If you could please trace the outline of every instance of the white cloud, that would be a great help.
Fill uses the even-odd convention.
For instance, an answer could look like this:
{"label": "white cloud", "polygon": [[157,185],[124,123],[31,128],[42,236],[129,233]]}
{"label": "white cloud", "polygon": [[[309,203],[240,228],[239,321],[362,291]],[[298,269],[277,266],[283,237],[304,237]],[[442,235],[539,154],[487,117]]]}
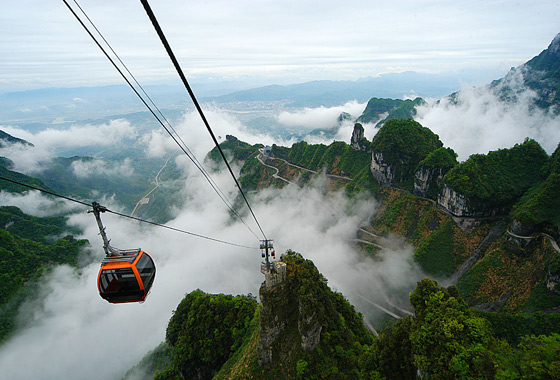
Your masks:
{"label": "white cloud", "polygon": [[[486,154],[490,151],[502,148],[509,148],[518,143],[522,143],[526,137],[535,139],[550,155],[560,142],[560,117],[549,111],[544,111],[532,105],[535,94],[531,90],[521,91],[518,95],[518,103],[506,103],[499,100],[491,89],[487,87],[468,87],[462,88],[458,94],[457,105],[451,104],[449,98],[442,99],[440,103],[433,102],[429,105],[418,107],[416,120],[437,134],[445,145],[454,149],[459,154],[459,160],[466,160],[471,154],[478,153]],[[507,76],[508,84],[514,92],[520,90],[520,74],[519,70],[515,75]]]}
{"label": "white cloud", "polygon": [[130,158],[126,158],[121,162],[110,163],[103,160],[79,160],[72,162],[71,166],[74,174],[79,178],[84,178],[99,175],[117,176],[128,177],[132,175],[134,171],[132,167]]}
{"label": "white cloud", "polygon": [[[39,146],[32,147],[21,144],[12,144],[4,146],[0,146],[0,156],[6,157],[13,161],[14,166],[13,170],[27,174],[41,171],[43,165],[49,163],[52,159],[54,157],[52,153],[43,147]],[[21,136],[21,134],[14,133],[14,131],[9,128],[2,127],[2,129],[17,137]]]}
{"label": "white cloud", "polygon": [[87,124],[83,125],[77,124],[65,129],[48,128],[34,133],[20,128],[9,126],[1,126],[2,130],[9,134],[32,143],[35,147],[24,146],[20,144],[14,144],[0,148],[0,156],[9,157],[15,164],[15,170],[28,174],[41,171],[42,166],[47,164],[55,156],[57,151],[64,149],[92,146],[109,146],[116,145],[127,139],[134,139],[137,135],[135,128],[127,121],[123,119],[117,119],[104,124],[96,125]]}
{"label": "white cloud", "polygon": [[82,206],[78,206],[74,203],[59,199],[53,199],[52,197],[45,195],[38,191],[29,191],[22,193],[13,193],[4,191],[0,191],[0,206],[15,206],[21,209],[24,213],[38,217],[42,217],[66,213],[78,210]]}
{"label": "white cloud", "polygon": [[342,106],[328,107],[321,106],[316,108],[305,108],[294,111],[285,111],[280,113],[277,117],[278,122],[289,127],[300,127],[307,130],[318,129],[318,128],[325,129],[334,127],[338,125],[338,117],[344,112],[349,113],[354,120],[361,115],[365,108],[366,104],[362,104],[355,101],[351,101]]}

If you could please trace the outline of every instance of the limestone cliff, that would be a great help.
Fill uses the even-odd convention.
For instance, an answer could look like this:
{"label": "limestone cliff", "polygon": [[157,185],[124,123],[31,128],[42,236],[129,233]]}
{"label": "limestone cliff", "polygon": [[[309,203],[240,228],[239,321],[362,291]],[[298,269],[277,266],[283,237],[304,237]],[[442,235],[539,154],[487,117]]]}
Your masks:
{"label": "limestone cliff", "polygon": [[438,204],[446,209],[454,215],[462,217],[473,216],[473,211],[468,199],[463,195],[457,192],[446,184],[444,184],[442,189],[438,197]]}
{"label": "limestone cliff", "polygon": [[442,180],[445,173],[443,168],[436,167],[430,168],[425,167],[421,167],[416,171],[415,176],[413,194],[416,195],[426,197],[431,189],[435,189],[440,185]]}
{"label": "limestone cliff", "polygon": [[373,176],[380,184],[386,186],[391,185],[393,180],[395,176],[395,169],[392,164],[385,159],[383,153],[379,152],[372,152],[372,159],[370,165],[370,169]]}
{"label": "limestone cliff", "polygon": [[350,146],[354,149],[369,152],[371,151],[371,143],[365,138],[364,133],[364,129],[361,123],[355,123],[351,139]]}
{"label": "limestone cliff", "polygon": [[394,185],[412,191],[414,186],[414,174],[419,164],[435,151],[443,145],[438,136],[428,129],[411,119],[403,120],[392,119],[387,121],[372,140],[372,160],[370,166],[372,174],[381,185]]}
{"label": "limestone cliff", "polygon": [[443,178],[448,171],[457,165],[457,154],[450,148],[441,147],[430,153],[424,160],[419,163],[414,176],[414,186],[413,193],[416,195],[437,199],[438,195],[440,191]]}
{"label": "limestone cliff", "polygon": [[355,368],[350,368],[345,355],[339,356],[335,353],[348,352],[372,341],[373,337],[364,326],[362,317],[340,294],[332,292],[327,285],[326,279],[322,276],[312,262],[304,259],[297,253],[290,252],[282,258],[287,267],[285,280],[271,286],[263,283],[260,290],[261,309],[259,323],[259,336],[257,348],[258,365],[268,371],[268,378],[294,378],[297,372],[300,377],[304,372],[315,373],[328,370],[335,367],[341,378],[350,378]]}

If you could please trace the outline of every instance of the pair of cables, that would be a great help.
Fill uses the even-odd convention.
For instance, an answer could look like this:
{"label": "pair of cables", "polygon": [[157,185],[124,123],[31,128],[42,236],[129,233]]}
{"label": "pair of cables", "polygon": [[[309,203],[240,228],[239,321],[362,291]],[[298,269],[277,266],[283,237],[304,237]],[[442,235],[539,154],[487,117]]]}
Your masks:
{"label": "pair of cables", "polygon": [[[118,216],[155,226],[171,230],[177,232],[212,241],[234,246],[250,249],[258,249],[256,248],[238,244],[214,238],[199,234],[162,224],[125,214],[105,208],[104,207],[104,212],[112,213]],[[0,176],[0,180],[2,180],[34,190],[62,199],[69,201],[91,208],[93,208],[93,202],[87,202],[63,195],[44,189],[2,176]]]}
{"label": "pair of cables", "polygon": [[[247,224],[201,164],[160,110],[134,76],[76,0],[73,1],[77,7],[94,30],[121,65],[123,69],[121,68],[82,19],[66,0],[62,0],[64,3],[117,71],[145,106],[183,152],[192,162],[202,174],[219,197],[229,209],[248,229],[258,240],[259,238]],[[263,236],[266,241],[267,238],[251,207],[249,202],[239,183],[206,118],[164,34],[147,1],[140,0],[182,81],[204,123],[241,195]]]}

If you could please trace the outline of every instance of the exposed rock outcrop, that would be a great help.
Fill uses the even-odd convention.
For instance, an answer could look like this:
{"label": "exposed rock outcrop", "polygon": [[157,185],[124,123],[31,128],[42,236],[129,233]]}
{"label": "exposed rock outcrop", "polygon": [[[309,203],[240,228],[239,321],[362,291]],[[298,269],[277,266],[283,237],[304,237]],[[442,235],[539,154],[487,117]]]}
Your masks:
{"label": "exposed rock outcrop", "polygon": [[493,208],[481,208],[474,206],[466,196],[457,192],[446,184],[444,184],[442,189],[438,196],[437,204],[442,207],[452,214],[458,217],[468,218],[471,217],[477,218],[502,216],[507,214],[507,208],[503,207]]}
{"label": "exposed rock outcrop", "polygon": [[517,220],[513,220],[510,226],[510,230],[513,234],[521,236],[527,236],[531,235],[531,233],[535,232],[535,225],[534,225],[530,223],[522,223],[521,221]]}
{"label": "exposed rock outcrop", "polygon": [[[356,314],[352,306],[340,295],[331,291],[326,284],[326,280],[318,271],[311,261],[303,259],[298,253],[290,252],[280,258],[286,266],[286,279],[272,286],[262,285],[259,292],[261,303],[259,337],[257,348],[257,356],[259,365],[266,369],[275,369],[281,378],[292,378],[297,363],[303,360],[308,363],[310,370],[314,366],[321,366],[320,362],[327,359],[333,345],[339,345],[348,351],[357,340],[369,341],[372,337],[365,327],[361,315]],[[348,378],[348,374],[342,378]]]}
{"label": "exposed rock outcrop", "polygon": [[372,152],[372,158],[371,162],[370,167],[371,172],[375,179],[382,185],[387,186],[391,185],[393,180],[395,176],[395,169],[392,164],[388,163],[385,159],[383,153],[377,152]]}
{"label": "exposed rock outcrop", "polygon": [[548,279],[547,280],[547,289],[551,292],[560,295],[560,274],[556,273],[558,274],[553,275],[549,275]]}
{"label": "exposed rock outcrop", "polygon": [[375,136],[371,143],[372,155],[372,160],[370,164],[370,169],[374,177],[381,185],[395,185],[410,191],[413,191],[414,174],[419,164],[431,154],[443,145],[438,136],[431,131],[412,119],[400,120],[392,119],[387,121]]}
{"label": "exposed rock outcrop", "polygon": [[415,176],[413,193],[414,195],[426,197],[430,189],[439,187],[445,173],[443,168],[435,167],[430,168],[422,167],[416,171]]}
{"label": "exposed rock outcrop", "polygon": [[354,149],[363,151],[367,152],[371,151],[371,143],[365,138],[364,133],[364,129],[361,123],[355,123],[351,139],[350,146]]}
{"label": "exposed rock outcrop", "polygon": [[445,183],[438,197],[438,204],[443,207],[447,210],[454,215],[459,216],[473,216],[472,209],[469,204],[469,200],[463,195],[458,193],[447,185]]}

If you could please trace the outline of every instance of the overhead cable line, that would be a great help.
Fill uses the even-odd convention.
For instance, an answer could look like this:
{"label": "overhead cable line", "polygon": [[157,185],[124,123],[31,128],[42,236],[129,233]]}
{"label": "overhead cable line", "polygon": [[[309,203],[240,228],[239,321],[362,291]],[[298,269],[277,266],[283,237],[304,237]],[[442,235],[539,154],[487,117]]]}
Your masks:
{"label": "overhead cable line", "polygon": [[[256,248],[238,244],[214,238],[180,229],[162,224],[139,218],[108,209],[104,208],[104,211],[123,217],[159,227],[201,238],[225,244],[250,249],[258,249]],[[56,197],[89,207],[93,207],[93,202],[89,203],[66,196],[62,195],[31,185],[15,180],[1,176],[0,175],[0,180],[4,180],[34,190]]]}
{"label": "overhead cable line", "polygon": [[160,39],[185,87],[191,98],[207,129],[230,173],[256,223],[264,237],[267,240],[266,236],[243,191],[235,175],[210,126],[208,121],[205,116],[202,109],[195,96],[170,46],[147,0],[140,0]]}
{"label": "overhead cable line", "polygon": [[62,0],[65,4],[111,63],[151,113],[179,147],[200,171],[220,198],[230,210],[248,229],[258,240],[258,237],[234,208],[223,192],[213,180],[182,139],[147,93],[134,76],[99,30],[81,7],[76,0],[74,2],[119,61],[134,81],[165,121],[173,133],[168,129],[146,101],[110,56],[76,13],[65,0]]}

